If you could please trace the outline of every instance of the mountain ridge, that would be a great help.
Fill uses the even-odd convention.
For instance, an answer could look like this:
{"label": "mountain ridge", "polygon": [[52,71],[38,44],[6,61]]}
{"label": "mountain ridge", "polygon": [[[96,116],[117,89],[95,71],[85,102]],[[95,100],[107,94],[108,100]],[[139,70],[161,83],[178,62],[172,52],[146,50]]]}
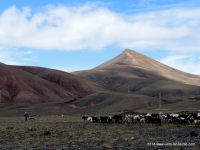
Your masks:
{"label": "mountain ridge", "polygon": [[51,108],[56,108],[62,106],[66,109],[62,111],[79,112],[97,112],[102,113],[109,112],[113,112],[125,110],[135,110],[159,105],[158,104],[158,97],[160,92],[162,95],[162,104],[164,105],[190,102],[195,99],[200,99],[200,76],[187,73],[181,71],[161,63],[151,58],[126,48],[122,53],[108,61],[90,70],[78,71],[70,73],[65,72],[48,68],[28,66],[13,66],[0,63],[0,82],[1,102],[4,106],[13,105],[17,106],[23,104],[31,104],[47,103],[46,107]]}
{"label": "mountain ridge", "polygon": [[[171,67],[157,61],[151,58],[136,52],[129,49],[125,49],[122,53],[110,60],[94,68],[93,70],[106,70],[127,67],[138,68],[147,70],[151,72],[152,71],[156,72],[157,74],[166,78],[177,81],[187,84],[198,85],[200,85],[200,76],[187,73]],[[176,76],[174,75],[174,73],[176,73]],[[180,76],[176,77],[178,75]],[[189,80],[187,79],[190,78]]]}
{"label": "mountain ridge", "polygon": [[191,99],[191,97],[196,97],[196,98],[200,97],[200,92],[199,94],[200,89],[199,84],[200,86],[200,76],[196,75],[189,74],[168,66],[157,61],[153,59],[131,50],[127,49],[120,54],[110,60],[90,70],[81,71],[73,72],[73,74],[88,79],[101,85],[121,91],[125,92],[129,91],[130,94],[137,94],[151,97],[153,98],[158,97],[159,93],[162,93],[163,103],[169,104],[174,103],[180,101],[186,101]]}
{"label": "mountain ridge", "polygon": [[14,105],[21,104],[42,103],[46,102],[61,101],[64,99],[68,99],[73,98],[85,96],[94,92],[99,91],[103,91],[107,89],[105,89],[95,83],[68,73],[56,70],[39,67],[19,66],[13,66],[0,63],[0,72],[1,76],[0,77],[1,103],[5,105],[9,104]]}

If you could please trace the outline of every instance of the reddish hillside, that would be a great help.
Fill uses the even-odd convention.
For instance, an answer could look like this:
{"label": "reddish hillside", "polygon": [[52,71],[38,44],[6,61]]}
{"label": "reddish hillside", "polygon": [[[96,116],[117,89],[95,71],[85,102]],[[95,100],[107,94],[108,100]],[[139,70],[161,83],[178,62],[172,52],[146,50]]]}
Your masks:
{"label": "reddish hillside", "polygon": [[81,97],[92,93],[101,89],[97,84],[91,82],[76,76],[63,72],[55,70],[37,67],[29,67],[11,66],[0,63],[0,72],[1,76],[0,77],[1,103],[7,105],[27,103],[42,103],[46,102],[59,101],[70,98]]}
{"label": "reddish hillside", "polygon": [[[27,103],[25,104],[31,104],[35,103],[38,105],[29,105],[28,107],[35,111],[35,110],[44,111],[40,109],[45,105],[45,111],[51,112],[52,109],[60,111],[67,113],[67,111],[75,113],[86,112],[97,112],[102,113],[129,110],[145,109],[150,107],[154,108],[158,106],[158,97],[160,92],[162,96],[161,104],[168,106],[173,103],[174,108],[178,108],[180,104],[189,105],[194,109],[198,110],[200,95],[200,76],[189,74],[170,67],[143,55],[127,49],[119,55],[112,59],[90,70],[74,72],[72,74],[56,70],[38,67],[18,66],[9,66],[4,64],[0,64],[0,78],[1,102],[6,105]],[[46,103],[42,105],[38,109],[39,103]],[[20,108],[27,107],[21,105]],[[10,107],[5,110],[9,111]],[[17,106],[11,108],[19,108]]]}

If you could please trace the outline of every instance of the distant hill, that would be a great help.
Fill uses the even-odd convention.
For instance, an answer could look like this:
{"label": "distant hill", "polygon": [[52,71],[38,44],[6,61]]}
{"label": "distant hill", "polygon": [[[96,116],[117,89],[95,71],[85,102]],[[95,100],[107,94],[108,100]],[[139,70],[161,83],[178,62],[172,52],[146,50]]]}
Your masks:
{"label": "distant hill", "polygon": [[4,105],[29,104],[40,103],[53,102],[60,101],[66,99],[82,97],[103,89],[97,84],[87,80],[68,73],[56,70],[38,67],[18,66],[11,66],[0,63],[0,81],[1,101]]}
{"label": "distant hill", "polygon": [[[111,76],[117,74],[115,75],[123,76],[128,78],[143,79],[166,79],[179,82],[184,84],[193,85],[200,85],[200,76],[187,73],[181,71],[168,66],[161,63],[155,60],[136,52],[128,49],[125,49],[121,54],[110,60],[98,66],[93,69],[85,71],[75,72],[73,74],[81,76],[86,78],[91,79],[94,77],[90,76],[90,72],[92,73],[97,72],[100,74],[104,74],[104,72],[109,72]],[[85,73],[82,75],[80,74]]]}
{"label": "distant hill", "polygon": [[189,74],[168,66],[132,50],[127,49],[114,58],[90,70],[80,71],[69,73],[57,70],[39,67],[23,66],[11,66],[0,63],[0,106],[5,108],[0,110],[0,114],[15,113],[20,113],[27,109],[35,113],[35,111],[47,114],[51,114],[52,112],[61,114],[78,113],[104,113],[124,111],[154,109],[158,108],[159,102],[159,93],[161,93],[161,100],[163,108],[176,110],[186,108],[184,109],[200,110],[200,76]]}
{"label": "distant hill", "polygon": [[114,58],[90,70],[81,71],[73,72],[73,74],[95,82],[104,86],[124,92],[132,94],[136,94],[146,96],[153,98],[157,98],[160,92],[162,96],[162,104],[168,104],[178,102],[187,101],[196,99],[200,99],[200,76],[187,73],[181,71],[168,66],[148,57],[134,51],[127,49],[120,54]]}

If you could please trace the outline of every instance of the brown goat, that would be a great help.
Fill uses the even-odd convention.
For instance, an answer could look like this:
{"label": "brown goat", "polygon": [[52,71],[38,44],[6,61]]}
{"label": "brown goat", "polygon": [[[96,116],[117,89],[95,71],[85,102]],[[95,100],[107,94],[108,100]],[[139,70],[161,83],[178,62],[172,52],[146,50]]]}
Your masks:
{"label": "brown goat", "polygon": [[53,133],[49,130],[45,130],[47,131],[44,131],[44,135],[51,135]]}
{"label": "brown goat", "polygon": [[36,119],[32,118],[29,118],[29,120],[31,120],[32,121]]}
{"label": "brown goat", "polygon": [[14,129],[14,127],[9,126],[5,129]]}

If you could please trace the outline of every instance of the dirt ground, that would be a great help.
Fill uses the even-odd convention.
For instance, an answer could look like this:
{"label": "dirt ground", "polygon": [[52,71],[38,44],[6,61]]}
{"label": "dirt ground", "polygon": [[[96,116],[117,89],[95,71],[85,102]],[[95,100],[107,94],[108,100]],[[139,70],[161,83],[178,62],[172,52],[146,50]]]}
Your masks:
{"label": "dirt ground", "polygon": [[[83,149],[87,150],[100,149],[136,149],[140,150],[153,149],[164,149],[168,150],[175,149],[181,149],[185,150],[192,149],[190,150],[200,149],[200,135],[191,137],[189,132],[194,131],[200,134],[200,127],[195,127],[194,125],[184,126],[179,126],[171,124],[162,124],[162,126],[158,126],[149,124],[142,125],[136,124],[113,124],[91,123],[84,122],[81,116],[38,116],[31,120],[25,121],[23,117],[0,117],[0,149],[65,149]],[[45,130],[48,135],[44,135]]]}

